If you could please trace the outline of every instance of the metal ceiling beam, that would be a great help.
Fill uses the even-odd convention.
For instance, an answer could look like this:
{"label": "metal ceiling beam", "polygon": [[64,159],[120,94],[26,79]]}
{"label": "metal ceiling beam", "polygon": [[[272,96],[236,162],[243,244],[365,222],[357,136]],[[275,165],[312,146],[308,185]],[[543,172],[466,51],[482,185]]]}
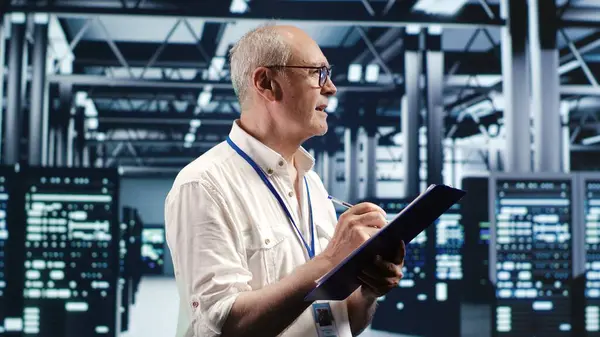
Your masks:
{"label": "metal ceiling beam", "polygon": [[[597,90],[590,86],[580,85],[562,85],[559,92],[564,95],[579,95],[583,96],[588,95],[598,95]],[[484,96],[494,91],[502,92],[502,79],[500,81],[490,86],[483,89],[484,90],[475,95],[470,96],[466,99],[461,100],[459,105],[468,106],[476,103],[484,99]],[[568,48],[569,47],[565,47],[565,50],[569,50],[569,53],[560,57],[559,75],[563,75],[574,69],[579,68],[580,65],[578,61]],[[574,44],[579,52],[583,54],[600,47],[600,39],[590,38],[592,39],[584,38],[585,41],[582,45],[580,41],[574,42]],[[446,109],[452,108],[452,105],[447,105]]]}
{"label": "metal ceiling beam", "polygon": [[134,125],[146,125],[150,124],[171,125],[189,125],[191,119],[200,119],[202,124],[202,125],[219,126],[231,126],[235,118],[240,117],[238,116],[227,119],[201,118],[200,115],[191,118],[165,117],[160,118],[154,117],[144,117],[144,113],[140,113],[138,118],[130,117],[98,117],[99,123],[119,124]]}
{"label": "metal ceiling beam", "polygon": [[[151,146],[158,147],[171,146],[182,147],[185,140],[158,140],[136,139],[130,139],[126,141],[136,146]],[[192,148],[210,148],[214,146],[220,142],[218,141],[196,141],[190,144]],[[86,145],[112,144],[117,144],[125,141],[121,140],[111,140],[109,139],[101,141],[96,140],[92,139],[93,140],[86,140]],[[141,158],[147,158],[146,156]]]}
{"label": "metal ceiling beam", "polygon": [[[192,68],[202,70],[208,68],[210,62],[205,61],[198,49],[193,43],[176,43],[168,42],[163,48],[158,59],[151,66],[153,67]],[[73,51],[75,58],[73,62],[75,66],[87,67],[94,66],[104,66],[121,67],[121,65],[108,44],[104,41],[100,40],[88,40],[79,42],[77,46]],[[144,67],[156,52],[162,45],[160,42],[116,41],[117,46],[131,67]],[[321,47],[321,49],[326,56],[331,64],[337,69],[339,64],[347,64],[349,56],[364,50],[363,45],[340,48],[338,47]],[[224,69],[229,69],[229,63],[226,62]],[[211,50],[216,49],[213,46]],[[208,41],[205,45],[209,45]]]}
{"label": "metal ceiling beam", "polygon": [[[198,18],[209,22],[262,21],[278,18],[279,23],[313,23],[322,26],[398,27],[416,24],[423,26],[440,26],[462,28],[501,26],[505,24],[505,20],[499,19],[490,19],[479,4],[465,5],[461,12],[451,17],[431,15],[403,10],[391,11],[384,15],[379,14],[371,15],[365,11],[363,4],[359,2],[322,1],[316,2],[294,1],[267,2],[263,4],[257,1],[251,4],[252,11],[243,14],[229,13],[229,2],[223,1],[186,3],[185,7],[174,4],[158,6],[144,6],[144,8],[124,8],[117,3],[112,6],[105,2],[101,5],[89,6],[83,1],[54,1],[50,4],[40,3],[21,3],[10,6],[9,10],[28,13],[41,12],[55,14],[61,17],[80,17],[109,15],[126,17],[133,15],[143,16],[180,17]],[[490,5],[493,11],[498,12],[498,5]],[[373,3],[373,8],[380,4]]]}
{"label": "metal ceiling beam", "polygon": [[573,5],[566,9],[562,15],[561,26],[567,28],[565,27],[590,28],[596,28],[600,27],[600,6],[599,8],[595,2],[595,6],[583,6],[580,4],[576,7]]}
{"label": "metal ceiling beam", "polygon": [[[169,156],[163,157],[151,157],[141,158],[145,165],[156,165],[160,164],[169,165],[182,165],[191,162],[196,159],[200,154],[199,152],[198,156],[173,157]],[[122,157],[120,156],[115,158],[113,162],[119,165],[133,165],[138,164],[138,159],[133,157]]]}
{"label": "metal ceiling beam", "polygon": [[560,93],[563,95],[589,96],[600,96],[600,87],[596,87],[591,85],[561,85],[560,89]]}
{"label": "metal ceiling beam", "polygon": [[598,87],[598,83],[597,80],[584,59],[582,55],[568,36],[563,29],[559,29],[559,33],[563,36],[563,38],[567,43],[569,48],[579,64],[579,67],[581,67],[590,83],[595,87]]}
{"label": "metal ceiling beam", "polygon": [[[99,87],[122,88],[126,90],[131,87],[166,90],[171,89],[194,90],[201,90],[206,86],[210,85],[213,89],[224,89],[233,90],[232,82],[214,81],[166,81],[146,80],[126,78],[111,78],[103,76],[93,75],[49,75],[48,80],[52,83],[66,83],[71,84],[76,87],[83,87],[94,88]],[[395,85],[369,85],[361,84],[344,83],[336,85],[338,92],[389,92],[399,90]]]}
{"label": "metal ceiling beam", "polygon": [[163,176],[174,177],[181,169],[181,167],[169,167],[149,166],[139,167],[141,166],[136,166],[120,165],[118,168],[120,175],[126,177],[152,177],[157,176],[161,177]]}
{"label": "metal ceiling beam", "polygon": [[600,152],[600,145],[587,145],[571,144],[570,146],[570,150],[574,152]]}
{"label": "metal ceiling beam", "polygon": [[[224,135],[228,133],[233,122],[236,118],[240,118],[238,114],[224,114],[214,113],[197,115],[180,113],[152,113],[132,111],[101,110],[98,117],[99,125],[98,130],[107,131],[113,129],[121,129],[125,128],[134,129],[143,129],[162,130],[167,128],[180,130],[187,130],[191,119],[197,119],[201,121],[201,125],[198,132],[203,133],[203,128],[209,128],[209,132]],[[377,115],[375,123],[380,126],[398,126],[401,122],[401,116],[385,115]],[[335,114],[330,114],[329,123],[331,128],[338,126],[344,127],[349,123],[354,122]],[[491,116],[482,117],[483,124],[490,124],[497,120],[498,116]],[[457,123],[455,116],[447,116],[446,123],[447,128]],[[163,140],[157,140],[161,144],[165,145]],[[114,139],[114,141],[125,141],[122,139]],[[128,138],[127,141],[136,141]]]}

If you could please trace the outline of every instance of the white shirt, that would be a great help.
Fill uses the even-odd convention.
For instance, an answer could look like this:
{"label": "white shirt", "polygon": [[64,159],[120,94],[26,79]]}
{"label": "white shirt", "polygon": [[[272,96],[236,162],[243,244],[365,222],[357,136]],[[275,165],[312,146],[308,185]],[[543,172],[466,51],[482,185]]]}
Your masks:
{"label": "white shirt", "polygon": [[[165,204],[165,220],[167,244],[171,252],[180,300],[180,308],[177,337],[207,337],[218,336],[232,306],[240,292],[255,290],[278,281],[309,260],[307,251],[281,206],[254,169],[227,143],[223,142],[208,151],[181,170],[168,194]],[[283,157],[248,134],[235,121],[230,132],[231,140],[260,166],[284,201],[305,239],[310,242],[307,199],[304,181],[306,177],[310,193],[315,231],[318,239],[315,243],[316,255],[324,249],[333,235],[334,227],[337,222],[335,210],[318,175],[313,171],[314,159],[301,147],[294,156],[299,180],[302,185],[299,205],[288,171],[287,163]],[[318,337],[311,306],[279,336]],[[351,337],[346,301],[330,303],[340,337]]]}

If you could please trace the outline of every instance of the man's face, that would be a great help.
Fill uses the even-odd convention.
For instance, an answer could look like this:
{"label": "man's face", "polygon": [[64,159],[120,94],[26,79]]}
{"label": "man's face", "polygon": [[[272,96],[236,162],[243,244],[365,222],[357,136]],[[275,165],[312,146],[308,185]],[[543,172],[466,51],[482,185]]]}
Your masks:
{"label": "man's face", "polygon": [[327,114],[324,110],[328,103],[328,98],[336,93],[336,88],[329,77],[325,78],[325,83],[320,87],[320,70],[312,68],[292,68],[296,67],[330,67],[325,57],[316,42],[303,32],[299,31],[286,36],[290,42],[293,52],[288,68],[280,69],[285,75],[279,83],[281,84],[282,94],[281,100],[277,102],[279,113],[282,117],[279,124],[284,126],[292,134],[304,138],[325,134],[328,128],[327,123]]}

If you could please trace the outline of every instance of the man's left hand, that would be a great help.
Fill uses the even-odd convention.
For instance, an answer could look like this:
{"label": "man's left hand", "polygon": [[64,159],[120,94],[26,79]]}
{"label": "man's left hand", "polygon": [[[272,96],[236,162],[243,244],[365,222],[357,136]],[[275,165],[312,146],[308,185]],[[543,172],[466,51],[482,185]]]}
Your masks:
{"label": "man's left hand", "polygon": [[368,266],[359,273],[358,277],[362,284],[362,291],[372,296],[380,297],[386,294],[392,289],[397,287],[403,276],[402,269],[404,264],[405,250],[405,245],[403,241],[397,251],[394,255],[391,260],[384,260],[381,256],[377,255],[373,264]]}

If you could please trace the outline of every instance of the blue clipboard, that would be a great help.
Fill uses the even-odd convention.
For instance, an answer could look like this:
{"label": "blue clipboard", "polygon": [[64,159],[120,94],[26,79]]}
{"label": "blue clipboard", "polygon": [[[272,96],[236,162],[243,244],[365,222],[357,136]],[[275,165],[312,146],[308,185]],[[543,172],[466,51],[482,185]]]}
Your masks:
{"label": "blue clipboard", "polygon": [[322,300],[339,301],[344,300],[354,292],[361,284],[357,277],[360,271],[368,264],[372,264],[376,255],[389,256],[395,252],[402,240],[407,244],[439,218],[444,213],[465,195],[465,191],[444,185],[431,185],[428,189],[416,198],[397,215],[393,220],[355,250],[339,264],[318,280],[315,288],[305,297],[305,301],[318,301]]}

